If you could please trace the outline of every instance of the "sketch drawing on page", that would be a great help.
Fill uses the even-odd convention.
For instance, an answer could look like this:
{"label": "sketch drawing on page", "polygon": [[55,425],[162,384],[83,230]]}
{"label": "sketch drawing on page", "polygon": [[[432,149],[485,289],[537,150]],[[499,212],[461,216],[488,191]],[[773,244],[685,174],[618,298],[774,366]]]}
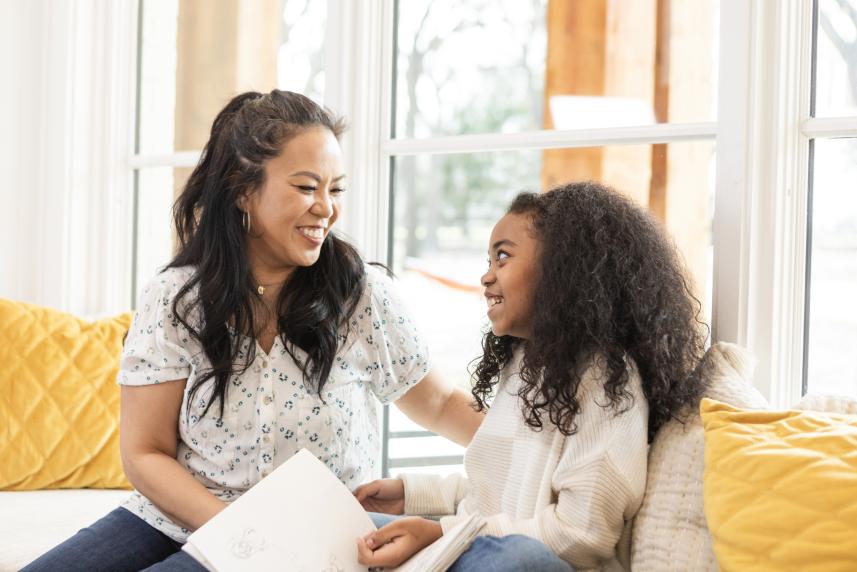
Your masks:
{"label": "sketch drawing on page", "polygon": [[264,536],[253,528],[248,527],[240,534],[233,537],[231,545],[231,552],[236,558],[243,559],[250,558],[258,552],[264,551],[267,545]]}

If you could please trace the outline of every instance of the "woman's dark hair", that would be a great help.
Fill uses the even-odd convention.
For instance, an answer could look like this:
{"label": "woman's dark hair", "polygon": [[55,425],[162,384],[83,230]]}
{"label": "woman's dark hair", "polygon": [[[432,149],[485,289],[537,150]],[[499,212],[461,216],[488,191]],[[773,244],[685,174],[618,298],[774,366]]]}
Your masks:
{"label": "woman's dark hair", "polygon": [[[230,334],[229,323],[240,334],[254,338],[256,333],[253,308],[258,299],[246,252],[247,235],[242,225],[242,212],[238,207],[239,196],[258,190],[265,180],[264,164],[278,155],[290,139],[310,128],[322,126],[339,138],[345,128],[343,121],[305,96],[291,92],[275,90],[267,94],[248,92],[234,97],[216,117],[200,160],[174,206],[174,220],[179,242],[179,251],[167,267],[194,266],[195,273],[176,295],[172,308],[174,316],[200,343],[211,365],[195,379],[190,391],[191,397],[210,379],[214,379],[213,391],[203,412],[204,416],[213,403],[219,402],[221,417],[230,377],[246,370],[255,357],[255,344],[250,344],[249,352],[241,363],[239,338]],[[276,304],[278,328],[284,346],[301,368],[305,380],[320,394],[331,369],[339,343],[340,328],[347,325],[364,289],[365,275],[362,259],[352,246],[330,233],[323,243],[318,261],[313,266],[296,268],[281,291]],[[305,359],[297,358],[296,347],[306,353]]]}
{"label": "woman's dark hair", "polygon": [[596,182],[576,182],[542,194],[520,193],[507,211],[532,217],[531,231],[541,246],[533,294],[532,335],[528,340],[486,332],[483,342],[483,354],[475,369],[473,394],[480,410],[485,408],[499,377],[500,370],[511,360],[515,346],[524,345],[521,367],[523,413],[528,426],[542,429],[545,415],[565,436],[576,432],[575,418],[582,408],[576,396],[585,369],[596,359],[603,370],[603,383],[609,404],[618,414],[630,408],[632,396],[626,387],[629,379],[627,358],[631,358],[638,368],[649,407],[649,439],[668,419],[681,417],[688,407],[695,407],[706,386],[699,369],[709,329],[699,319],[701,305],[691,292],[686,273],[675,247],[658,222],[650,214],[620,194]]}

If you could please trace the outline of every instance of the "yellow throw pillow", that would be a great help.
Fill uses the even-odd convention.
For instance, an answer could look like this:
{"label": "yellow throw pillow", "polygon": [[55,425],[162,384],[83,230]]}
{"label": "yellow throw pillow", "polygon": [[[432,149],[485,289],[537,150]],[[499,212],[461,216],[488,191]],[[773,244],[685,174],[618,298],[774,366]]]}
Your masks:
{"label": "yellow throw pillow", "polygon": [[28,490],[58,488],[130,488],[122,468],[118,449],[119,389],[115,383],[124,335],[130,326],[131,313],[90,323],[63,312],[23,303],[0,299],[0,490]]}
{"label": "yellow throw pillow", "polygon": [[703,399],[701,409],[705,441],[704,508],[718,562],[722,572],[741,571],[857,571],[857,416],[809,411],[742,410],[714,400]]}

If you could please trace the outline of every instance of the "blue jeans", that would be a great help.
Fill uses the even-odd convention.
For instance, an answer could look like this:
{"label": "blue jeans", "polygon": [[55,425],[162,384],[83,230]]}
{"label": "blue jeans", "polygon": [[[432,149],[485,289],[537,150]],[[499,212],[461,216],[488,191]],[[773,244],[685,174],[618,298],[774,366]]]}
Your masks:
{"label": "blue jeans", "polygon": [[60,570],[70,572],[116,572],[131,571],[164,572],[171,571],[204,572],[205,568],[189,555],[181,550],[182,544],[173,540],[124,508],[117,508],[90,526],[83,529],[24,568],[20,572],[51,572]]}
{"label": "blue jeans", "polygon": [[[471,545],[455,562],[447,571],[452,572],[574,572],[574,568],[554,554],[548,547],[533,538],[521,535],[511,535],[503,537],[487,536],[478,536]],[[401,517],[393,514],[369,513],[375,525],[379,528]]]}

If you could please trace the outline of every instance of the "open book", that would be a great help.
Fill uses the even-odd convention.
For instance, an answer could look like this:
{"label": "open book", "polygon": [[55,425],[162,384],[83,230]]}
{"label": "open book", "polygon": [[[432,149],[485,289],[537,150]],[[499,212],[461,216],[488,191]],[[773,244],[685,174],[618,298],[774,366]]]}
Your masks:
{"label": "open book", "polygon": [[[302,449],[191,535],[183,549],[212,572],[289,570],[311,572],[337,572],[368,571],[368,567],[358,564],[356,539],[376,529],[371,519],[350,491],[312,454]],[[460,524],[397,568],[397,572],[445,571],[470,544],[484,524],[478,517],[474,516]]]}

